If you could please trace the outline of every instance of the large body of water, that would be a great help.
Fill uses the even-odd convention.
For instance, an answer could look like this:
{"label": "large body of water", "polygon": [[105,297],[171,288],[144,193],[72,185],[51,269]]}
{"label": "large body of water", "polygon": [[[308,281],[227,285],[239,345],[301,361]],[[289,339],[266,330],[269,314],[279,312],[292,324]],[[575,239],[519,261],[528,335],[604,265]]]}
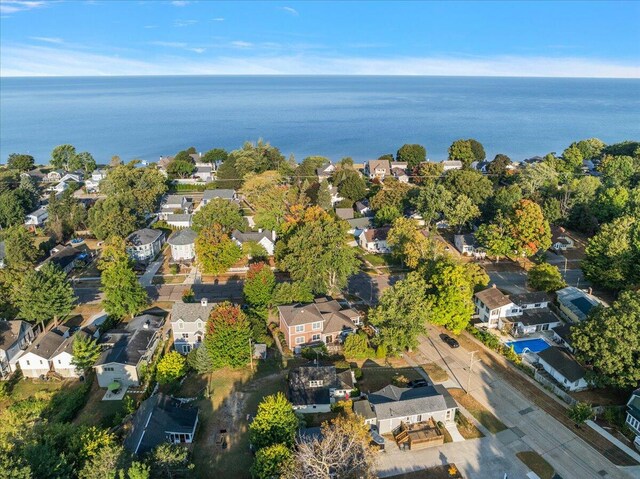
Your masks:
{"label": "large body of water", "polygon": [[201,152],[216,146],[234,150],[247,140],[265,139],[299,160],[308,155],[323,155],[335,160],[348,155],[359,161],[396,151],[404,142],[425,144],[431,160],[443,159],[451,142],[459,138],[476,138],[484,144],[489,158],[503,152],[517,161],[530,156],[562,151],[572,141],[595,136],[608,143],[640,138],[640,80],[429,77],[353,77],[193,76],[184,77],[18,78],[0,78],[0,163],[12,152],[32,154],[39,163],[46,163],[53,146],[69,142],[82,151],[90,151],[100,164],[117,154],[124,160],[138,158],[151,160],[193,145]]}

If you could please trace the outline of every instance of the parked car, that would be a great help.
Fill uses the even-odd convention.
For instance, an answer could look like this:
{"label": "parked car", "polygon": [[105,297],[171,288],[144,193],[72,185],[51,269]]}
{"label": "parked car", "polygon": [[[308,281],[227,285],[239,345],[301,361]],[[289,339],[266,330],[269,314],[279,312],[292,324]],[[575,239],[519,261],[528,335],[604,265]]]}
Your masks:
{"label": "parked car", "polygon": [[410,388],[414,388],[425,387],[429,385],[427,381],[424,379],[415,379],[417,380],[412,380],[408,382],[408,387]]}
{"label": "parked car", "polygon": [[440,334],[440,336],[441,340],[447,344],[452,348],[457,348],[460,346],[457,340],[448,335],[443,333],[444,334]]}

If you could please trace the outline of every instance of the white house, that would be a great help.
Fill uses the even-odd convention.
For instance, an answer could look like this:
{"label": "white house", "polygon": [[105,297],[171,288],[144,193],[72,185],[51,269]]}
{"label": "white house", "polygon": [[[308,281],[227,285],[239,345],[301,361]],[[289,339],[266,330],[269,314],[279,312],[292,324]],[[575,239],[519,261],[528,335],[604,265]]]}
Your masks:
{"label": "white house", "polygon": [[324,180],[328,180],[336,169],[336,168],[332,163],[328,163],[328,164],[316,169],[316,174],[318,177],[318,181],[320,182]]}
{"label": "white house", "polygon": [[24,224],[29,227],[38,227],[43,226],[48,217],[48,213],[46,207],[47,206],[43,206],[33,212],[26,215],[25,222]]}
{"label": "white house", "polygon": [[258,229],[258,232],[251,232],[243,233],[238,230],[234,230],[231,236],[238,246],[242,247],[242,245],[248,242],[254,242],[262,246],[266,251],[269,256],[273,255],[275,250],[276,232],[274,231]]}
{"label": "white house", "polygon": [[127,238],[127,243],[126,250],[130,257],[138,261],[145,261],[153,259],[159,253],[164,242],[164,234],[162,230],[156,229],[145,228],[131,233]]}
{"label": "white house", "polygon": [[331,411],[331,404],[337,401],[349,399],[351,393],[354,388],[355,378],[350,369],[337,374],[335,366],[301,366],[290,370],[288,377],[288,393],[289,399],[295,410],[301,413],[326,413]]}
{"label": "white house", "polygon": [[640,389],[636,389],[632,394],[627,404],[627,410],[626,423],[629,428],[636,434],[634,443],[636,447],[640,450]]}
{"label": "white house", "polygon": [[458,407],[455,401],[448,391],[441,385],[432,385],[415,388],[401,388],[393,385],[389,385],[380,390],[369,394],[367,399],[354,402],[354,412],[364,418],[366,423],[377,427],[379,434],[389,434],[402,423],[409,424],[417,424],[425,422],[432,418],[436,423],[441,422],[447,424],[452,424],[455,418],[455,414]]}
{"label": "white house", "polygon": [[[59,326],[36,337],[34,341],[27,347],[22,355],[18,358],[18,363],[22,372],[25,377],[36,378],[41,376],[45,376],[51,372],[59,375],[63,377],[79,377],[81,373],[71,364],[73,347],[73,342],[74,336],[69,336],[67,327]],[[77,334],[84,334],[81,331]]]}
{"label": "white house", "polygon": [[508,318],[512,322],[510,318],[522,315],[522,309],[511,300],[508,296],[504,294],[498,289],[494,286],[479,292],[474,295],[475,313],[483,324],[491,328],[502,328],[503,324],[502,319]]}
{"label": "white house", "polygon": [[569,353],[558,347],[553,346],[536,353],[538,362],[547,373],[565,389],[571,391],[579,391],[589,388],[589,383],[585,380],[586,371]]}
{"label": "white house", "polygon": [[575,248],[575,243],[573,239],[568,234],[564,228],[558,227],[559,228],[554,227],[552,230],[552,248],[557,251],[564,251]]}
{"label": "white house", "polygon": [[444,160],[446,161],[442,161],[443,168],[444,172],[445,172],[456,169],[462,169],[463,165],[462,161],[458,160]]}
{"label": "white house", "polygon": [[369,252],[376,253],[389,253],[390,249],[387,243],[387,238],[390,227],[383,227],[381,228],[375,228],[362,231],[358,237],[358,243],[360,247]]}
{"label": "white house", "polygon": [[341,201],[345,199],[344,198],[340,196],[338,189],[336,186],[331,186],[329,189],[331,197],[331,201],[332,207],[334,206]]}
{"label": "white house", "polygon": [[552,328],[553,332],[553,340],[559,345],[567,349],[572,353],[574,353],[574,349],[572,345],[571,325],[564,324]]}
{"label": "white house", "polygon": [[158,214],[158,218],[162,220],[166,220],[168,215],[179,213],[182,214],[187,214],[192,212],[193,204],[191,200],[185,196],[181,195],[167,195],[163,200],[161,204],[160,211]]}
{"label": "white house", "polygon": [[103,169],[97,169],[92,172],[90,179],[89,177],[85,182],[85,187],[88,192],[99,192],[99,183],[106,178],[107,174],[107,170]]}
{"label": "white house", "polygon": [[371,211],[369,203],[369,200],[365,198],[365,199],[360,200],[355,203],[355,208],[358,213],[362,215],[368,215]]}
{"label": "white house", "polygon": [[389,160],[379,160],[370,160],[366,163],[365,168],[365,174],[371,179],[376,179],[383,180],[387,176],[391,175],[391,168]]}
{"label": "white house", "polygon": [[192,224],[193,215],[188,213],[184,214],[170,214],[166,215],[165,220],[170,227],[174,229],[179,229],[190,228]]}
{"label": "white house", "polygon": [[60,180],[62,182],[74,182],[78,183],[82,182],[84,178],[84,174],[80,171],[76,171],[74,172],[69,172],[64,175]]}
{"label": "white house", "polygon": [[454,236],[454,244],[457,250],[463,255],[472,256],[476,258],[482,258],[486,257],[486,252],[477,242],[474,234],[467,234],[463,235],[459,234]]}
{"label": "white house", "polygon": [[203,197],[202,201],[201,206],[208,204],[212,200],[218,198],[225,199],[231,201],[237,200],[237,194],[235,190],[231,189],[208,189],[203,192]]}
{"label": "white house", "polygon": [[516,316],[509,318],[504,318],[500,321],[504,323],[510,322],[513,325],[511,333],[515,336],[522,336],[537,332],[546,331],[562,325],[561,320],[553,312],[548,309],[540,309],[538,310],[524,310],[522,315]]}
{"label": "white house", "polygon": [[202,182],[207,183],[213,181],[215,178],[215,166],[211,164],[207,163],[196,163],[194,172],[193,172],[192,176],[196,178]]}
{"label": "white house", "polygon": [[543,309],[548,308],[550,302],[550,298],[548,294],[544,292],[525,292],[527,293],[511,294],[510,293],[509,298],[524,311],[535,309]]}
{"label": "white house", "polygon": [[51,192],[53,192],[57,194],[61,193],[65,191],[69,188],[69,186],[66,181],[61,181],[55,185],[50,187],[46,189],[46,191]]}
{"label": "white house", "polygon": [[192,261],[195,257],[195,240],[197,235],[190,227],[173,232],[167,241],[171,248],[171,253],[173,261],[180,262],[187,261],[185,262]]}
{"label": "white house", "polygon": [[206,323],[215,305],[204,298],[198,303],[189,303],[177,302],[173,304],[171,315],[171,325],[175,350],[181,353],[186,354],[201,345],[204,338]]}
{"label": "white house", "polygon": [[391,173],[399,182],[404,183],[409,183],[409,176],[407,172],[408,166],[408,162],[402,162],[392,161],[390,163]]}
{"label": "white house", "polygon": [[66,173],[64,170],[54,170],[49,172],[45,175],[43,179],[44,181],[49,183],[58,182],[63,178]]}
{"label": "white house", "polygon": [[17,361],[22,353],[37,335],[37,329],[25,321],[17,320],[8,321],[4,320],[0,320],[0,378],[4,379],[16,370]]}

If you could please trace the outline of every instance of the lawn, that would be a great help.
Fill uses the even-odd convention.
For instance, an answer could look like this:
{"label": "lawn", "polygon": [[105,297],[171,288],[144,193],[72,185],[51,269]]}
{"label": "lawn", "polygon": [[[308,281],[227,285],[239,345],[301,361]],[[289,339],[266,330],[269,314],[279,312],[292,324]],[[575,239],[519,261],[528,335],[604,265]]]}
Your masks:
{"label": "lawn", "polygon": [[462,406],[486,428],[492,433],[495,434],[507,429],[506,425],[497,418],[474,398],[470,395],[465,393],[462,389],[450,388],[448,390],[457,402]]}
{"label": "lawn", "polygon": [[12,404],[34,396],[38,393],[45,392],[53,393],[63,388],[68,387],[76,381],[57,381],[55,380],[45,381],[29,379],[20,379],[12,387],[10,395],[0,400],[0,408],[5,408]]}
{"label": "lawn", "polygon": [[554,468],[543,458],[537,453],[533,451],[525,451],[516,453],[516,456],[537,475],[542,479],[552,479],[555,473]]}
{"label": "lawn", "polygon": [[441,383],[447,381],[449,377],[446,371],[436,364],[434,363],[426,363],[421,365],[422,369],[424,370],[434,383]]}
{"label": "lawn", "polygon": [[83,424],[99,426],[109,428],[121,422],[125,415],[124,406],[124,401],[101,401],[105,394],[106,390],[99,387],[97,380],[94,380],[87,402],[77,415],[73,422],[79,425]]}
{"label": "lawn", "polygon": [[386,267],[398,266],[400,265],[399,261],[394,257],[390,254],[380,254],[366,253],[362,253],[361,258],[372,265],[374,267],[381,267],[388,266]]}
{"label": "lawn", "polygon": [[466,439],[475,439],[484,437],[484,434],[465,416],[459,411],[457,411],[455,416],[455,420],[457,428],[461,435]]}

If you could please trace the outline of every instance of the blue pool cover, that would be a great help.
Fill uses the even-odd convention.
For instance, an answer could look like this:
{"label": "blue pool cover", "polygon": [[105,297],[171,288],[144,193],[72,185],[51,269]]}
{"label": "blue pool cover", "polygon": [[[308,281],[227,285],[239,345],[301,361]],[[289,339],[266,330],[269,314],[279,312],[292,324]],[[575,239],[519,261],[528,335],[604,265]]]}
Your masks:
{"label": "blue pool cover", "polygon": [[505,343],[508,347],[513,347],[515,353],[519,355],[523,353],[525,349],[529,352],[534,352],[536,353],[544,350],[550,347],[549,343],[539,337],[534,339],[530,339],[514,341],[510,341]]}

